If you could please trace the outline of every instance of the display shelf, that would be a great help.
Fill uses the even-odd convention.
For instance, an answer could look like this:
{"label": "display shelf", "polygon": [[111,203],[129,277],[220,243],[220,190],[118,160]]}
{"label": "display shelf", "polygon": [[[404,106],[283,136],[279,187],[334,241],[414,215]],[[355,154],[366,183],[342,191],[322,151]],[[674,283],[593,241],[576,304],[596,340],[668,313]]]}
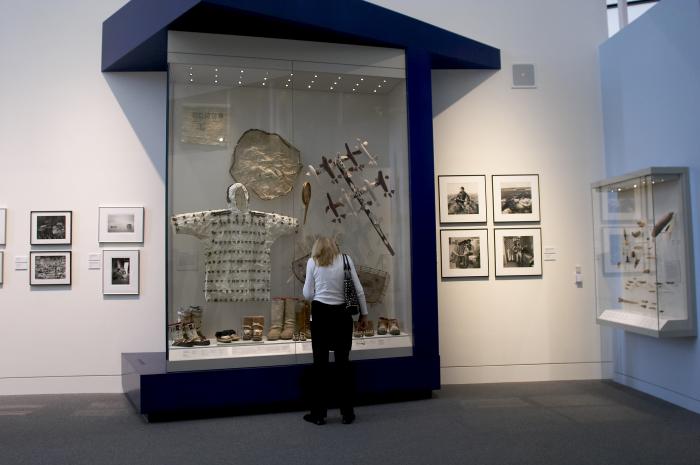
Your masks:
{"label": "display shelf", "polygon": [[654,337],[683,337],[696,335],[695,299],[693,262],[688,258],[693,256],[688,173],[687,168],[648,168],[648,169],[598,182],[592,185],[597,315],[597,322]]}

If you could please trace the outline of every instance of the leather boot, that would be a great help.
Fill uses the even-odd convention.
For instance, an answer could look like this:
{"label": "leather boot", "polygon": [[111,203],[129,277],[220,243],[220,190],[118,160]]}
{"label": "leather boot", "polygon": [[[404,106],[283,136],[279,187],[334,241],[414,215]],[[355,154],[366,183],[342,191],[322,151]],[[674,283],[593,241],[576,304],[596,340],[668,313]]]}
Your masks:
{"label": "leather boot", "polygon": [[288,340],[292,339],[295,331],[295,324],[296,318],[295,314],[296,300],[294,299],[284,299],[284,324],[282,332],[280,338],[284,340]]}
{"label": "leather boot", "polygon": [[271,303],[271,310],[270,329],[267,338],[270,341],[274,341],[280,339],[285,309],[285,304],[284,300],[280,299],[273,299]]}

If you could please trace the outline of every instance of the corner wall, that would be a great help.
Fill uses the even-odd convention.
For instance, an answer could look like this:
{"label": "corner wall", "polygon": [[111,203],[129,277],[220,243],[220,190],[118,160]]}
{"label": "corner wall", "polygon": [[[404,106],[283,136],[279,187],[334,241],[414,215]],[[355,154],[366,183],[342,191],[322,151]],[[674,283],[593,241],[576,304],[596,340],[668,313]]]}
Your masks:
{"label": "corner wall", "polygon": [[[540,0],[536,1],[486,0],[443,1],[440,7],[433,2],[385,0],[373,2],[502,49],[502,71],[434,71],[433,76],[433,101],[436,174],[487,174],[487,187],[490,276],[488,280],[442,280],[439,284],[439,317],[442,382],[446,384],[603,378],[611,376],[610,331],[595,324],[592,222],[590,183],[604,177],[603,145],[597,48],[607,37],[604,1],[576,0]],[[543,278],[495,279],[494,272],[491,174],[540,173],[542,222],[524,227],[541,227],[543,245],[558,248],[558,261],[544,262]],[[535,63],[538,89],[511,89],[513,63]],[[580,288],[574,284],[575,265],[582,265],[584,282]],[[436,235],[441,226],[436,218]]]}
{"label": "corner wall", "polygon": [[[4,103],[0,118],[0,207],[7,207],[7,246],[0,246],[4,253],[4,284],[0,286],[0,319],[4,331],[0,343],[0,394],[83,392],[121,392],[121,353],[128,351],[155,351],[164,349],[164,208],[166,81],[164,73],[101,74],[101,22],[124,4],[125,0],[68,0],[64,1],[34,0],[3,7],[0,16],[0,50],[4,71],[0,75],[0,102]],[[102,271],[87,270],[88,254],[107,248],[134,248],[127,245],[100,246],[97,241],[98,209],[100,205],[145,206],[145,243],[136,245],[141,251],[141,296],[108,297],[102,296]],[[29,219],[31,210],[73,210],[73,245],[54,248],[72,251],[72,284],[71,288],[29,287],[29,271],[14,271],[14,256],[29,256]]]}
{"label": "corner wall", "polygon": [[[609,177],[651,166],[687,166],[690,170],[694,257],[697,290],[700,284],[700,218],[698,214],[700,167],[700,53],[700,2],[696,0],[664,0],[600,47],[606,151],[606,169]],[[687,338],[660,340],[621,331],[614,331],[614,380],[700,413],[700,345],[697,338]],[[700,300],[696,297],[696,312],[700,305]]]}

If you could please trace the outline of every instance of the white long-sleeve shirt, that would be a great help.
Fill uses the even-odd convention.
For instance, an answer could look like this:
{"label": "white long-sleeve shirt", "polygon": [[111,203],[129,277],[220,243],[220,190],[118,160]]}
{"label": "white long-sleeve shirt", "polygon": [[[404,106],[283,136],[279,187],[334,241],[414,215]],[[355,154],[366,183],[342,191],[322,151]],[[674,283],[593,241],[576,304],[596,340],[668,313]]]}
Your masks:
{"label": "white long-sleeve shirt", "polygon": [[[339,254],[329,266],[318,266],[312,257],[308,259],[306,270],[306,276],[303,291],[304,299],[311,300],[316,300],[329,305],[337,305],[345,302],[344,295],[344,278],[343,255]],[[364,291],[356,272],[355,267],[351,258],[347,256],[349,261],[351,272],[357,295],[361,314],[367,315],[368,311]]]}

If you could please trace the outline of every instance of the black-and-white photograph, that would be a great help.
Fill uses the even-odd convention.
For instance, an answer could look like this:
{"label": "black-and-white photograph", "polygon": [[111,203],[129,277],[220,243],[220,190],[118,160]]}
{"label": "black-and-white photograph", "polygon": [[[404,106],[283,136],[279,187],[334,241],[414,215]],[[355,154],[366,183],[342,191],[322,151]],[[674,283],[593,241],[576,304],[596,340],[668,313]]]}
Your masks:
{"label": "black-and-white photograph", "polygon": [[501,212],[505,214],[509,214],[532,213],[532,185],[518,182],[503,182],[501,185]]}
{"label": "black-and-white photograph", "polygon": [[67,257],[63,256],[38,256],[36,259],[34,277],[38,280],[62,280],[66,278],[67,274]]}
{"label": "black-and-white photograph", "polygon": [[30,243],[33,245],[48,245],[71,244],[72,212],[68,211],[36,212],[31,212],[31,239]]}
{"label": "black-and-white photograph", "polygon": [[438,177],[440,218],[442,223],[465,223],[486,222],[486,177],[482,175],[468,175],[462,176],[442,175]]}
{"label": "black-and-white photograph", "polygon": [[66,238],[66,220],[65,216],[49,216],[37,215],[37,227],[36,234],[38,239],[46,239],[53,240]]}
{"label": "black-and-white photograph", "polygon": [[130,258],[126,257],[119,257],[117,258],[112,258],[111,262],[112,276],[112,285],[130,285]]}
{"label": "black-and-white photograph", "polygon": [[30,285],[69,285],[71,282],[71,252],[54,251],[52,252],[30,252]]}
{"label": "black-and-white photograph", "polygon": [[503,247],[504,253],[502,258],[504,267],[534,267],[533,236],[503,236]]}
{"label": "black-and-white photograph", "polygon": [[447,183],[448,192],[447,194],[448,200],[448,215],[471,214],[479,214],[479,197],[476,183],[469,182],[467,183]]}
{"label": "black-and-white photograph", "polygon": [[144,207],[99,207],[98,242],[103,243],[139,243],[144,241]]}
{"label": "black-and-white photograph", "polygon": [[519,229],[511,228],[495,228],[494,233],[496,276],[542,276],[542,259],[541,228],[523,228]]}
{"label": "black-and-white photograph", "polygon": [[133,249],[121,249],[117,250],[103,250],[103,294],[108,295],[138,295],[140,291],[139,286],[139,250]]}
{"label": "black-and-white photograph", "polygon": [[539,175],[495,175],[492,177],[493,191],[494,213],[494,222],[523,222],[540,221]]}
{"label": "black-and-white photograph", "polygon": [[110,233],[130,233],[134,232],[135,214],[109,214],[107,217],[107,228]]}
{"label": "black-and-white photograph", "polygon": [[488,277],[488,235],[486,229],[444,229],[440,231],[441,237],[441,266],[443,278],[464,277]]}
{"label": "black-and-white photograph", "polygon": [[4,208],[0,208],[0,245],[5,245],[6,243],[6,226],[7,210]]}
{"label": "black-and-white photograph", "polygon": [[450,257],[450,268],[453,269],[480,268],[480,250],[479,237],[471,236],[464,237],[449,237]]}

